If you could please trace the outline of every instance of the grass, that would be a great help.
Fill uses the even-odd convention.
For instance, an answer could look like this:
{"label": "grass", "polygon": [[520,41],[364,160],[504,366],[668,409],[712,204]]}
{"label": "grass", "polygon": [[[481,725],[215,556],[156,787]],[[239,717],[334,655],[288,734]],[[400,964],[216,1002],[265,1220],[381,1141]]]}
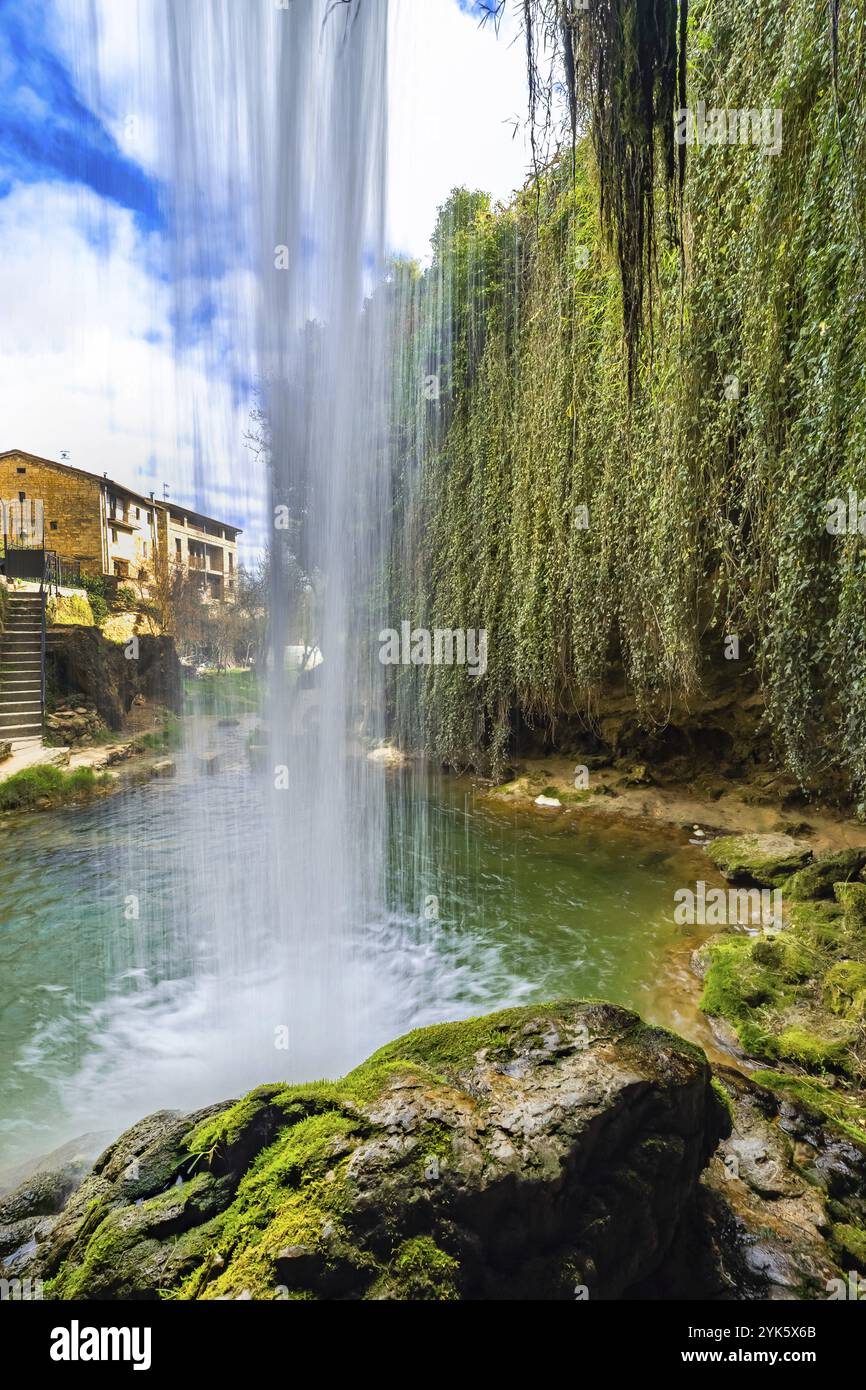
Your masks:
{"label": "grass", "polygon": [[161,729],[151,733],[147,733],[136,736],[133,741],[137,752],[165,752],[177,750],[183,745],[183,725],[181,719],[170,712],[165,712]]}
{"label": "grass", "polygon": [[0,812],[32,809],[47,798],[53,806],[97,794],[99,790],[109,785],[112,780],[107,774],[97,775],[92,769],[86,767],[68,771],[49,765],[42,765],[25,769],[0,784]]}
{"label": "grass", "polygon": [[259,712],[261,700],[261,688],[256,672],[244,669],[233,671],[209,673],[195,678],[189,677],[185,679],[184,688],[189,711],[195,714],[229,716]]}

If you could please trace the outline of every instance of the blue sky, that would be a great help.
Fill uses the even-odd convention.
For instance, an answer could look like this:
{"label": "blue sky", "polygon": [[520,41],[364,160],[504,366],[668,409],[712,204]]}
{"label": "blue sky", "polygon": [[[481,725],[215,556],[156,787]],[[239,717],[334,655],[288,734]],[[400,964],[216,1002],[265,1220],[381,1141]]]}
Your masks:
{"label": "blue sky", "polygon": [[164,228],[157,181],[126,155],[98,115],[81,100],[69,68],[53,45],[51,8],[29,0],[0,0],[0,70],[4,100],[0,106],[0,188],[7,194],[15,184],[58,181],[90,188],[97,196],[133,212],[138,226],[146,232]]}
{"label": "blue sky", "polygon": [[[111,474],[145,492],[153,488],[244,526],[248,546],[255,551],[263,536],[265,485],[242,442],[252,400],[249,377],[233,348],[238,334],[236,306],[255,289],[237,248],[201,265],[187,246],[180,255],[171,235],[172,171],[157,135],[142,69],[159,72],[159,57],[146,49],[153,27],[153,0],[0,0],[0,240],[0,292],[5,330],[0,346],[0,398],[4,427],[0,448],[16,447],[57,458],[63,449],[77,466]],[[478,22],[478,0],[393,0],[389,223],[392,246],[423,258],[437,207],[457,182],[485,187],[501,198],[522,181],[526,151],[511,136],[523,103],[521,46]],[[201,468],[202,457],[222,460],[219,468]]]}

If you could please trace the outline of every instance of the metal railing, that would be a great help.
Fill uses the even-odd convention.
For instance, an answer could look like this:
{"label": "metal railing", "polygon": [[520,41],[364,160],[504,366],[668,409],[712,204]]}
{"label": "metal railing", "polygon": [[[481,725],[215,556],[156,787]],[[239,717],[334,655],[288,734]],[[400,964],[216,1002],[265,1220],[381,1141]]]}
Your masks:
{"label": "metal railing", "polygon": [[39,592],[40,598],[40,691],[41,701],[41,715],[43,722],[45,715],[46,656],[46,598],[45,587],[49,564],[49,553],[44,551],[44,563]]}
{"label": "metal railing", "polygon": [[80,561],[65,558],[52,551],[46,551],[46,580],[49,590],[53,587],[56,595],[59,588],[68,587],[81,587],[81,570]]}

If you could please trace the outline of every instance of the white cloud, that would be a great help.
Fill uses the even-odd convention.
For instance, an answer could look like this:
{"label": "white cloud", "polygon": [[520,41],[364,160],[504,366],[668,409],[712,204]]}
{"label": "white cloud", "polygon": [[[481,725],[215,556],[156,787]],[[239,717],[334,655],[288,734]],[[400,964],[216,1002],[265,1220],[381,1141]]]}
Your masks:
{"label": "white cloud", "polygon": [[390,51],[390,205],[389,228],[392,247],[424,259],[438,208],[456,185],[483,189],[502,201],[523,184],[529,161],[523,127],[526,111],[525,55],[513,6],[508,6],[497,38],[492,24],[479,25],[478,19],[459,10],[456,0],[393,0]]}
{"label": "white cloud", "polygon": [[[170,286],[146,273],[146,244],[130,214],[82,190],[54,184],[22,185],[0,203],[0,292],[6,330],[0,343],[0,398],[3,402],[3,448],[16,447],[55,459],[66,449],[73,464],[94,472],[106,472],[146,493],[167,481],[174,499],[193,501],[197,490],[204,488],[208,506],[226,519],[246,524],[262,509],[262,480],[250,467],[238,468],[249,402],[233,402],[229,384],[215,372],[201,347],[174,358],[169,320],[175,302]],[[208,287],[217,298],[216,339],[226,338],[229,326],[221,306],[231,294],[249,293],[252,287],[228,281]],[[207,478],[197,476],[201,458],[207,460]],[[96,230],[107,251],[97,248],[92,233]]]}
{"label": "white cloud", "polygon": [[[5,331],[0,343],[0,399],[3,403],[3,448],[16,447],[54,458],[67,449],[72,463],[148,491],[168,481],[173,499],[191,502],[245,526],[247,545],[258,546],[264,533],[264,479],[243,447],[250,401],[233,399],[228,377],[244,375],[242,336],[255,286],[244,272],[177,288],[152,274],[168,249],[143,235],[132,214],[82,188],[57,182],[20,186],[0,202],[0,291]],[[485,188],[502,199],[523,182],[527,159],[522,130],[512,139],[513,126],[525,115],[523,51],[510,16],[498,38],[450,0],[392,0],[390,106],[389,229],[392,248],[425,258],[438,207],[456,184]],[[86,102],[108,125],[127,154],[160,180],[171,179],[172,153],[156,136],[155,106],[166,78],[165,57],[154,52],[154,0],[55,0],[51,38],[58,44]],[[175,356],[169,327],[180,296],[193,302],[206,291],[217,307],[206,341]]]}

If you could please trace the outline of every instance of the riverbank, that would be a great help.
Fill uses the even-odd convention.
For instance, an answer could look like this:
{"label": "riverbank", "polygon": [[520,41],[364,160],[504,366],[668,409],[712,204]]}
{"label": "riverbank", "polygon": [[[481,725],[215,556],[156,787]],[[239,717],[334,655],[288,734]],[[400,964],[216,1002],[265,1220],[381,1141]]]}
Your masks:
{"label": "riverbank", "polygon": [[[697,827],[707,839],[715,835],[785,833],[808,839],[816,853],[866,845],[866,824],[856,819],[853,808],[838,809],[823,803],[811,805],[786,780],[768,768],[756,770],[751,779],[731,780],[720,786],[690,779],[678,780],[663,763],[657,767],[632,760],[577,755],[522,759],[513,767],[511,779],[495,786],[479,782],[479,794],[491,803],[535,808],[539,814],[579,814],[673,826],[691,834]],[[560,802],[559,806],[537,805],[538,797]]]}

